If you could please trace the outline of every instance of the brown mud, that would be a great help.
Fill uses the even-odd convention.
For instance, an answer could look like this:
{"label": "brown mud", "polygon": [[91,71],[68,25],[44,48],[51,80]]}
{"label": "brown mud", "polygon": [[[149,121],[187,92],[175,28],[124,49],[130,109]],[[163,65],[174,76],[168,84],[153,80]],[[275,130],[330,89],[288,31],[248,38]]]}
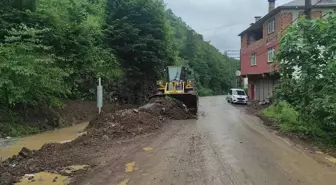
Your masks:
{"label": "brown mud", "polygon": [[[24,150],[20,158],[23,158],[18,166],[24,169],[21,174],[30,172],[29,166],[37,166],[48,171],[58,171],[62,173],[61,169],[73,163],[77,165],[90,165],[89,169],[68,176],[72,179],[70,184],[96,185],[100,184],[155,185],[190,185],[194,184],[261,185],[332,185],[336,180],[336,159],[321,153],[312,153],[277,135],[271,130],[261,124],[258,118],[247,113],[245,107],[228,104],[223,96],[200,98],[200,112],[205,113],[196,120],[172,121],[166,124],[167,118],[160,120],[160,115],[152,114],[135,109],[118,111],[114,114],[104,113],[101,118],[93,120],[85,135],[72,142],[63,144],[47,144],[39,151],[30,153],[29,150]],[[3,175],[2,180],[21,177],[16,175],[20,169],[12,170],[17,166],[12,164],[17,160],[13,160],[4,169],[0,164],[0,171]],[[151,119],[148,124],[140,122],[144,119]],[[33,160],[38,164],[28,161]],[[46,161],[43,165],[42,161]]]}
{"label": "brown mud", "polygon": [[[4,161],[0,165],[0,185],[12,184],[19,181],[20,178],[26,174],[38,173],[43,171],[65,175],[69,175],[64,173],[64,169],[69,166],[76,165],[88,165],[92,168],[98,164],[99,158],[103,157],[112,148],[119,146],[121,142],[125,141],[138,136],[151,134],[158,130],[174,116],[168,116],[176,113],[178,119],[186,119],[191,118],[190,113],[175,101],[171,103],[167,100],[156,102],[148,108],[134,109],[128,109],[116,111],[112,110],[104,112],[100,115],[93,118],[85,130],[87,132],[73,141],[61,144],[57,143],[51,143],[43,145],[42,148],[36,151],[24,148],[20,153]],[[76,173],[71,175],[76,177]],[[168,111],[162,111],[163,109]]]}
{"label": "brown mud", "polygon": [[[57,112],[57,116],[63,119],[66,124],[66,125],[78,123],[81,123],[85,121],[88,121],[95,117],[98,113],[97,104],[95,101],[67,101],[62,108],[55,109],[55,112]],[[107,112],[114,112],[118,110],[128,109],[130,108],[134,108],[137,106],[128,104],[123,105],[109,104],[105,104],[102,109],[102,111]]]}
{"label": "brown mud", "polygon": [[[8,111],[0,109],[0,122],[12,122],[13,117],[21,124],[28,125],[37,128],[42,131],[52,130],[56,128],[61,128],[84,122],[89,121],[97,115],[98,111],[97,106],[95,101],[66,101],[62,107],[58,108],[45,107],[29,108],[13,110],[13,111],[10,115]],[[127,104],[123,105],[111,104],[105,104],[102,110],[106,112],[114,112],[118,110],[124,110],[122,109],[133,108],[137,106]],[[4,138],[8,136],[14,137],[11,135],[6,135],[6,133],[0,131],[0,138]]]}
{"label": "brown mud", "polygon": [[[228,104],[223,96],[200,98],[200,113],[205,113],[196,120],[173,121],[151,136],[140,138],[129,143],[125,143],[122,148],[114,148],[110,150],[109,157],[104,158],[104,162],[78,180],[78,184],[116,184],[139,185],[200,185],[204,184],[246,185],[329,185],[334,184],[336,177],[336,168],[333,163],[326,159],[324,155],[312,153],[301,148],[276,135],[261,124],[259,119],[245,112],[245,107]],[[152,151],[144,151],[143,147],[152,147]],[[125,168],[129,164],[133,165],[132,171]],[[120,157],[116,157],[114,150],[120,151]]]}
{"label": "brown mud", "polygon": [[194,115],[187,110],[187,108],[181,101],[174,99],[169,100],[165,98],[152,98],[149,103],[139,108],[139,110],[145,111],[151,113],[158,115],[163,115],[171,119],[176,120],[182,120],[196,118],[196,115]]}

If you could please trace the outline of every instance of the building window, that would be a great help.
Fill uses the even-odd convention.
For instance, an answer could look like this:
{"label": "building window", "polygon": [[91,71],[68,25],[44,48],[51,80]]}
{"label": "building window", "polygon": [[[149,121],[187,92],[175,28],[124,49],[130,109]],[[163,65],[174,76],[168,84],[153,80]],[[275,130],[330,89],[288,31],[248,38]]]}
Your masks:
{"label": "building window", "polygon": [[272,48],[268,48],[268,62],[273,62],[273,59],[275,55],[275,48],[274,47]]}
{"label": "building window", "polygon": [[268,24],[268,32],[269,34],[274,32],[275,30],[275,20],[273,19],[269,21]]}
{"label": "building window", "polygon": [[251,66],[256,66],[257,65],[256,60],[256,53],[253,53],[251,56]]}

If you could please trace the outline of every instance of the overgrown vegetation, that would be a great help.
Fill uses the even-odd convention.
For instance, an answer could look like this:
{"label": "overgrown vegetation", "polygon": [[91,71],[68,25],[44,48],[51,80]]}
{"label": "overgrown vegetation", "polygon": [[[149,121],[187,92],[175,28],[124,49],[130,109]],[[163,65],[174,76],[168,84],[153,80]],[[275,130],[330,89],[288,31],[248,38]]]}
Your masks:
{"label": "overgrown vegetation", "polygon": [[1,137],[14,136],[22,136],[34,134],[38,133],[41,131],[39,127],[23,124],[19,122],[16,122],[13,121],[9,122],[1,122],[0,127],[0,129]]}
{"label": "overgrown vegetation", "polygon": [[[202,36],[194,31],[170,10],[166,10],[163,0],[9,0],[0,2],[0,109],[6,112],[24,112],[27,108],[42,107],[60,107],[64,99],[83,100],[95,99],[95,90],[98,76],[102,78],[106,100],[117,100],[123,103],[131,103],[136,104],[145,102],[154,89],[156,80],[162,76],[164,68],[168,65],[186,65],[193,69],[197,81],[197,85],[201,95],[207,95],[220,94],[231,86],[232,78],[236,67],[229,67],[230,64],[238,62],[222,55],[219,51],[208,42],[204,41]],[[2,115],[0,122],[7,122],[3,126],[15,121]],[[7,132],[5,128],[1,132]]]}
{"label": "overgrown vegetation", "polygon": [[305,122],[301,119],[299,117],[299,113],[291,105],[284,101],[280,101],[275,104],[272,105],[266,109],[264,111],[265,116],[275,119],[275,120],[279,125],[280,131],[287,133],[292,132],[290,133],[295,133],[302,137],[306,136],[312,138],[319,139],[319,141],[323,141],[324,140],[320,140],[325,136],[323,132],[319,127],[317,122]]}
{"label": "overgrown vegetation", "polygon": [[197,85],[200,93],[200,95],[208,96],[209,95],[215,95],[227,93],[227,90],[235,84],[235,71],[239,69],[239,61],[228,57],[219,52],[218,49],[211,45],[211,43],[204,41],[203,36],[197,33],[191,28],[182,21],[179,17],[175,16],[171,10],[167,10],[166,13],[173,32],[175,42],[174,45],[178,51],[177,63],[188,66],[195,72]]}
{"label": "overgrown vegetation", "polygon": [[277,90],[276,97],[276,103],[264,112],[266,115],[277,118],[280,122],[280,126],[283,131],[301,133],[312,137],[325,144],[336,145],[336,88],[335,84],[336,80],[336,43],[334,38],[336,38],[336,18],[335,14],[331,14],[324,19],[312,20],[301,20],[296,24],[288,28],[280,43],[280,49],[277,55],[277,60],[280,67],[281,82]]}

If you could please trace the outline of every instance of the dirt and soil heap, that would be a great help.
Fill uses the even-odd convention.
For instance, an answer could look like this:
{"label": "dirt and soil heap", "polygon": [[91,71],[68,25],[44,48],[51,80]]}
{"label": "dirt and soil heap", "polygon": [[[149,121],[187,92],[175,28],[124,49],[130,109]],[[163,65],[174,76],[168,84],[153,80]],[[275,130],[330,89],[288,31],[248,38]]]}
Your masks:
{"label": "dirt and soil heap", "polygon": [[0,184],[11,184],[18,181],[23,175],[43,171],[57,172],[60,173],[62,169],[68,166],[83,164],[94,165],[93,160],[95,158],[99,155],[97,151],[102,151],[111,143],[107,142],[112,139],[118,139],[152,132],[162,126],[165,122],[165,118],[146,112],[139,111],[136,109],[130,109],[126,110],[121,110],[114,113],[104,113],[101,115],[94,118],[86,129],[87,133],[68,143],[60,144],[56,143],[46,144],[38,151],[30,151],[26,148],[18,155],[3,161],[0,165],[0,174],[5,174],[0,176]]}
{"label": "dirt and soil heap", "polygon": [[153,98],[149,103],[139,108],[140,111],[143,111],[158,115],[162,115],[174,120],[178,120],[191,119],[196,117],[196,116],[190,113],[187,109],[185,105],[180,101],[175,99],[157,98]]}
{"label": "dirt and soil heap", "polygon": [[12,184],[16,182],[24,175],[44,171],[61,173],[64,168],[73,165],[88,165],[92,166],[96,165],[95,161],[101,154],[107,148],[113,147],[111,140],[118,141],[126,138],[153,132],[164,125],[168,117],[172,119],[186,119],[193,118],[193,115],[189,113],[183,104],[177,100],[155,99],[148,104],[138,109],[132,109],[120,110],[116,112],[109,112],[100,114],[91,120],[87,128],[85,129],[86,133],[71,142],[61,144],[57,143],[45,144],[39,151],[31,151],[25,148],[17,155],[4,161],[0,164],[0,185]]}
{"label": "dirt and soil heap", "polygon": [[90,123],[86,129],[90,137],[95,137],[99,136],[106,135],[110,138],[112,137],[129,136],[142,134],[150,132],[157,129],[162,126],[165,121],[165,119],[161,116],[154,115],[147,112],[140,111],[136,109],[129,109],[127,110],[123,110],[112,114],[110,113],[104,113],[103,115],[95,117]]}

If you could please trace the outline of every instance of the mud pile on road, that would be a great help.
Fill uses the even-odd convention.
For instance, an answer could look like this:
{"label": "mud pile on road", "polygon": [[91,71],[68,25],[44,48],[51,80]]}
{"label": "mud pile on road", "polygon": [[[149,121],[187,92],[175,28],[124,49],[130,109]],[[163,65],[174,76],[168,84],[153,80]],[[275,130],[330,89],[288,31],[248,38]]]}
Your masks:
{"label": "mud pile on road", "polygon": [[92,165],[90,158],[93,156],[88,155],[84,155],[94,151],[94,150],[98,148],[92,147],[87,147],[84,145],[77,145],[75,146],[71,143],[60,144],[56,143],[52,143],[50,144],[45,144],[41,149],[36,151],[32,151],[28,149],[23,148],[19,154],[7,159],[0,164],[0,185],[6,185],[13,184],[18,181],[26,174],[31,174],[44,171],[54,173],[64,174],[63,170],[70,166],[74,165],[85,164]]}
{"label": "mud pile on road", "polygon": [[[94,101],[67,101],[62,108],[58,108],[54,110],[61,119],[65,121],[66,125],[69,125],[77,123],[81,123],[85,121],[88,121],[92,119],[96,116],[97,112],[96,102]],[[114,112],[120,110],[128,109],[131,108],[135,108],[135,106],[134,105],[124,104],[126,105],[121,105],[111,104],[105,103],[103,108],[102,109],[103,111],[108,112]]]}
{"label": "mud pile on road", "polygon": [[112,140],[117,141],[134,136],[153,132],[161,127],[166,121],[164,117],[140,111],[136,109],[128,109],[124,110],[121,110],[114,113],[104,113],[100,116],[96,116],[90,123],[86,129],[86,133],[74,140],[70,142],[62,144],[56,143],[46,144],[39,150],[35,151],[31,151],[28,149],[24,149],[17,155],[4,161],[0,165],[0,185],[6,184],[12,184],[18,181],[20,177],[25,175],[44,171],[62,174],[62,170],[67,167],[73,165],[95,165],[94,161],[100,153],[110,147]]}
{"label": "mud pile on road", "polygon": [[127,138],[154,132],[164,125],[168,121],[167,117],[174,119],[188,119],[194,117],[186,109],[184,105],[176,100],[155,99],[148,104],[138,109],[129,109],[103,113],[91,120],[85,131],[85,133],[73,141],[61,144],[57,143],[45,144],[40,150],[32,151],[28,149],[24,149],[17,155],[0,163],[0,185],[13,184],[26,174],[30,174],[44,171],[62,174],[62,170],[67,167],[73,165],[86,165],[95,166],[95,162],[102,152],[109,148],[113,147],[115,143]]}
{"label": "mud pile on road", "polygon": [[126,109],[128,110],[123,110],[112,113],[104,113],[101,115],[96,117],[91,121],[86,129],[88,136],[96,138],[99,137],[104,136],[104,141],[111,138],[124,137],[138,135],[154,131],[161,127],[166,121],[164,117],[155,115],[147,112],[140,111],[137,109]]}
{"label": "mud pile on road", "polygon": [[175,120],[182,120],[195,118],[196,116],[190,113],[186,107],[181,101],[174,99],[158,98],[154,98],[147,104],[139,108],[140,111],[142,111],[157,115],[161,115],[169,118]]}

